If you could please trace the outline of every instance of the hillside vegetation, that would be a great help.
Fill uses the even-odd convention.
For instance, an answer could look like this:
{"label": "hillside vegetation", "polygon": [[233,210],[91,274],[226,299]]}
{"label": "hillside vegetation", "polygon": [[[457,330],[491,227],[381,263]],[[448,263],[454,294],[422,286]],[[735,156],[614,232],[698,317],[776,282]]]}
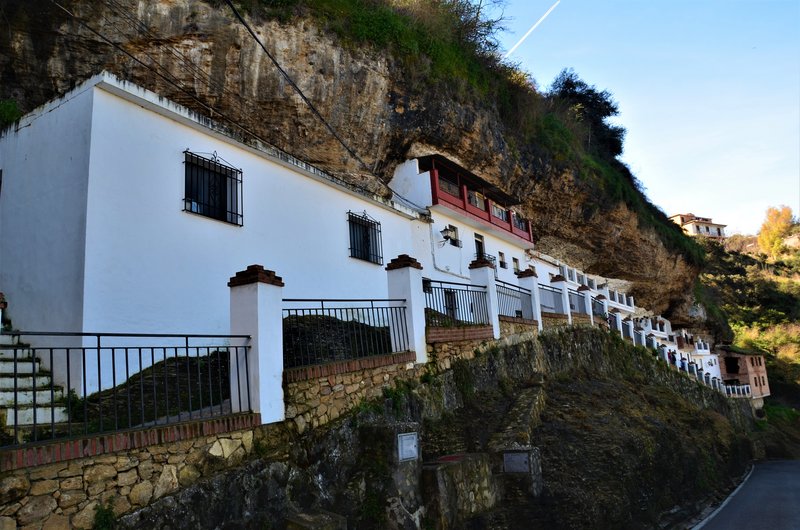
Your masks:
{"label": "hillside vegetation", "polygon": [[502,20],[490,18],[490,7],[499,3],[459,0],[241,0],[239,5],[253,16],[289,21],[294,17],[312,17],[351,46],[370,46],[390,50],[409,75],[410,90],[421,94],[434,88],[462,102],[489,106],[495,109],[505,126],[504,137],[518,158],[537,158],[541,164],[572,170],[608,208],[622,202],[638,215],[640,223],[655,230],[667,248],[683,254],[689,263],[700,265],[703,260],[702,249],[670,222],[664,213],[647,199],[638,180],[618,158],[623,150],[624,128],[608,123],[607,118],[617,115],[619,108],[608,91],[600,90],[580,79],[574,71],[565,68],[547,92],[538,90],[533,79],[515,65],[501,60],[497,51],[496,33],[502,29]]}
{"label": "hillside vegetation", "polygon": [[777,456],[795,455],[800,458],[800,251],[789,251],[777,254],[775,259],[769,260],[762,254],[751,255],[733,251],[726,251],[719,243],[707,242],[708,267],[700,279],[715,311],[729,322],[734,345],[745,350],[762,352],[766,357],[771,395],[765,403],[766,420],[759,425],[768,433],[767,443],[772,444]]}

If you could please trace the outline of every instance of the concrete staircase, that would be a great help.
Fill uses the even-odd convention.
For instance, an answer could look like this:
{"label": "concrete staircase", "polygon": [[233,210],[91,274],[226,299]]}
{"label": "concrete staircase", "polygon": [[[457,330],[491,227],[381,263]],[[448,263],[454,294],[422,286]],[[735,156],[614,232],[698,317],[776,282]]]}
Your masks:
{"label": "concrete staircase", "polygon": [[18,337],[0,334],[0,427],[7,431],[13,431],[16,425],[18,431],[29,431],[34,425],[44,427],[68,422],[67,410],[63,403],[64,395],[63,388],[53,384],[51,374],[43,368],[41,360],[35,357],[35,351],[28,345],[19,343]]}

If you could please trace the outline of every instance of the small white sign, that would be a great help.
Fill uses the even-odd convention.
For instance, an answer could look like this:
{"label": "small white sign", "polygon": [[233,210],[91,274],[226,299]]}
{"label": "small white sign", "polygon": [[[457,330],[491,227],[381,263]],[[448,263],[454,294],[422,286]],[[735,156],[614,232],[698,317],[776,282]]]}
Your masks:
{"label": "small white sign", "polygon": [[418,459],[419,452],[418,447],[418,433],[414,432],[410,433],[406,433],[398,434],[398,455],[399,461],[409,461]]}

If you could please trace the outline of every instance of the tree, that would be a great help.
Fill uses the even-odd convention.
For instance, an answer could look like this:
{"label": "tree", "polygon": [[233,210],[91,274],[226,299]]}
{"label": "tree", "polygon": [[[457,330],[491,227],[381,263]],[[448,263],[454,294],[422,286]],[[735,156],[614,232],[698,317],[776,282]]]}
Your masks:
{"label": "tree", "polygon": [[758,244],[762,252],[773,258],[780,254],[782,245],[784,239],[791,231],[795,221],[790,207],[785,205],[778,207],[772,207],[768,208],[765,219],[758,235]]}
{"label": "tree", "polygon": [[619,113],[618,104],[613,99],[612,94],[606,90],[600,91],[593,85],[589,85],[578,77],[573,69],[564,69],[554,81],[549,92],[549,96],[568,104],[570,113],[576,121],[586,123],[589,134],[587,149],[602,154],[612,159],[622,154],[625,131],[623,127],[610,124],[605,120]]}

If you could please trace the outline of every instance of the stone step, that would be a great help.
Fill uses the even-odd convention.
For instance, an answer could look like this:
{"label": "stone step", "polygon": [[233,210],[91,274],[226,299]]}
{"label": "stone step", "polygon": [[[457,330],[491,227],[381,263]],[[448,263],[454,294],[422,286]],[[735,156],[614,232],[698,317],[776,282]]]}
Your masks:
{"label": "stone step", "polygon": [[[16,379],[16,386],[17,390],[25,389],[29,390],[34,388],[34,378],[29,374],[27,375],[19,375]],[[15,386],[15,380],[13,373],[0,375],[0,391],[5,390],[14,390]],[[45,374],[37,374],[35,384],[38,389],[49,388],[52,383],[51,375]]]}
{"label": "stone step", "polygon": [[4,411],[5,419],[5,425],[13,428],[15,416],[17,419],[17,425],[21,426],[34,424],[34,415],[37,423],[44,425],[49,424],[53,421],[56,423],[64,423],[68,421],[68,416],[66,408],[62,406],[38,406],[34,409],[33,407],[18,407],[15,414],[13,409],[7,409]]}
{"label": "stone step", "polygon": [[[60,401],[63,397],[63,392],[61,387],[53,387],[52,394],[48,384],[46,388],[41,388],[35,392],[36,396],[36,406],[50,405],[53,401]],[[31,389],[18,389],[16,395],[17,405],[27,406],[33,405],[34,391]],[[13,407],[15,402],[15,394],[13,390],[0,390],[0,407]]]}
{"label": "stone step", "polygon": [[18,347],[0,346],[0,359],[9,360],[13,361],[15,357],[14,356],[16,350],[16,360],[27,359],[31,359],[33,356],[33,349],[26,347]]}
{"label": "stone step", "polygon": [[16,374],[21,375],[37,373],[40,367],[40,360],[29,359],[17,360],[16,363],[12,360],[6,359],[0,359],[0,374]]}

